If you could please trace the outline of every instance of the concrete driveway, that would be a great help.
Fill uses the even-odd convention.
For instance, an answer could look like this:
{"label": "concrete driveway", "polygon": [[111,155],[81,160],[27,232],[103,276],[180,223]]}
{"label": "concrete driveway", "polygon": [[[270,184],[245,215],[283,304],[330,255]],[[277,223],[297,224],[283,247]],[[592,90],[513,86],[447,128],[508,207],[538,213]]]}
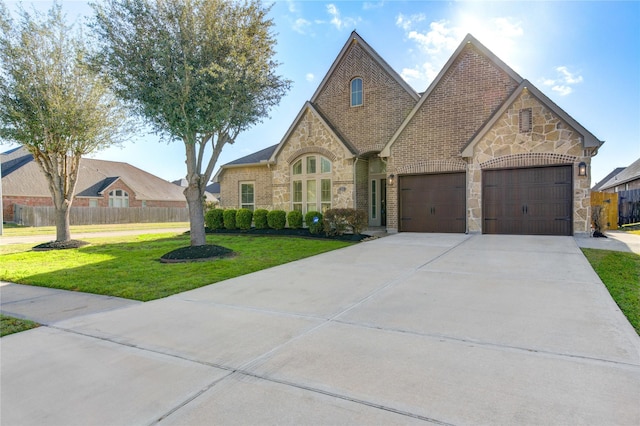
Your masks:
{"label": "concrete driveway", "polygon": [[640,338],[626,321],[571,237],[479,236],[402,233],[360,244],[163,299],[56,322],[48,326],[1,338],[1,425],[55,425],[340,424],[555,424],[640,425]]}

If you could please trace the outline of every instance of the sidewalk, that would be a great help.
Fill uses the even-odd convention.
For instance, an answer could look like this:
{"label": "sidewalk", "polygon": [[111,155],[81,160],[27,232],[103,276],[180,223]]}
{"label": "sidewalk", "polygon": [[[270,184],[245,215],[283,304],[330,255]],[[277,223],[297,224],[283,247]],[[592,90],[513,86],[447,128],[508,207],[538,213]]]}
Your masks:
{"label": "sidewalk", "polygon": [[[79,240],[91,238],[96,238],[112,236],[141,235],[146,234],[169,233],[182,234],[190,229],[186,227],[184,228],[167,228],[149,229],[131,230],[113,231],[109,230],[101,232],[79,233],[72,233],[71,237],[75,240]],[[23,244],[32,243],[36,244],[55,240],[55,232],[42,235],[18,236],[8,236],[4,235],[0,236],[0,245],[9,244]]]}
{"label": "sidewalk", "polygon": [[622,231],[606,231],[607,238],[574,238],[580,248],[589,248],[627,252],[632,252],[640,255],[640,235],[633,234]]}

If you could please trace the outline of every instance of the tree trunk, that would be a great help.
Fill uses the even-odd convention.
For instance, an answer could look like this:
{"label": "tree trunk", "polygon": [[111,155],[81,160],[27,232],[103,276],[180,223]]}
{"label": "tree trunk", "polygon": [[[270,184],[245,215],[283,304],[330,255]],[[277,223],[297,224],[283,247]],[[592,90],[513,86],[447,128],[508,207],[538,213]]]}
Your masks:
{"label": "tree trunk", "polygon": [[202,196],[199,189],[190,186],[185,189],[184,193],[187,200],[190,222],[190,242],[191,246],[200,246],[206,244],[206,237],[204,221],[204,207],[202,201]]}
{"label": "tree trunk", "polygon": [[56,207],[55,212],[56,234],[56,241],[63,242],[71,240],[70,229],[70,223],[69,219],[70,213],[70,207],[67,203],[63,203],[63,205],[59,207]]}

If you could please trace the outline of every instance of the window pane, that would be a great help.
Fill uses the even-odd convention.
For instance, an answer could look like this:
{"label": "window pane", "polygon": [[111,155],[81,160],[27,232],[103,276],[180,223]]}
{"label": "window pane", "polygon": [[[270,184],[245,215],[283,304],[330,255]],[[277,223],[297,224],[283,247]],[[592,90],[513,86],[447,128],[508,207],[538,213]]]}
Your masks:
{"label": "window pane", "polygon": [[252,184],[241,184],[241,203],[244,204],[253,204],[254,202],[254,185]]}
{"label": "window pane", "polygon": [[302,174],[302,160],[298,160],[293,166],[293,173],[294,175],[298,175]]}
{"label": "window pane", "polygon": [[321,159],[321,173],[330,173],[331,171],[331,162],[327,159],[323,157]]}
{"label": "window pane", "polygon": [[306,173],[308,174],[312,174],[316,173],[316,157],[314,156],[309,156],[311,157],[307,157],[307,165],[306,163],[307,168]]}
{"label": "window pane", "polygon": [[294,203],[293,208],[293,210],[302,212],[302,204],[300,203]]}
{"label": "window pane", "polygon": [[358,106],[363,104],[362,99],[362,78],[357,78],[351,81],[351,106]]}
{"label": "window pane", "polygon": [[321,182],[321,200],[323,203],[326,202],[331,202],[331,180],[329,179],[322,179]]}
{"label": "window pane", "polygon": [[296,202],[301,203],[302,201],[302,181],[294,181],[293,184],[293,202],[296,203]]}
{"label": "window pane", "polygon": [[309,180],[306,182],[307,192],[307,203],[315,203],[317,199],[317,194],[316,181],[314,180]]}

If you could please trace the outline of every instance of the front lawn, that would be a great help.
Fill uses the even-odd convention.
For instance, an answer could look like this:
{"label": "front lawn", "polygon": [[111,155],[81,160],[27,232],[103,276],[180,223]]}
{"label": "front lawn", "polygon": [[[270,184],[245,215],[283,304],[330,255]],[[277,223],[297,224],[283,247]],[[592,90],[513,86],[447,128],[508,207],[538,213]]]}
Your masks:
{"label": "front lawn", "polygon": [[618,305],[638,334],[640,335],[640,255],[632,253],[583,248],[582,250],[596,272],[609,291],[612,297]]}
{"label": "front lawn", "polygon": [[143,301],[156,299],[289,262],[347,246],[352,243],[342,241],[311,239],[291,237],[273,237],[242,235],[207,235],[207,244],[215,244],[233,250],[234,255],[212,261],[188,263],[162,263],[158,260],[164,254],[181,247],[189,246],[189,236],[169,234],[163,234],[87,239],[92,244],[76,249],[45,251],[33,251],[23,245],[17,247],[11,246],[10,253],[0,255],[0,280],[18,283],[107,295]]}
{"label": "front lawn", "polygon": [[3,337],[7,335],[24,331],[34,328],[40,325],[32,321],[21,319],[16,318],[0,314],[0,337]]}

